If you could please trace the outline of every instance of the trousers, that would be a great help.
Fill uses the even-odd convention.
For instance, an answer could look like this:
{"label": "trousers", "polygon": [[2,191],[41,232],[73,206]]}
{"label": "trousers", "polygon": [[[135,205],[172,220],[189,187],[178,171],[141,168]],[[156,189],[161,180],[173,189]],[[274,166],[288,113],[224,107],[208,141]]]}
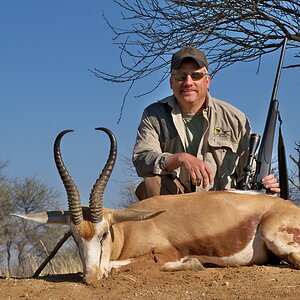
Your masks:
{"label": "trousers", "polygon": [[169,175],[157,175],[155,176],[147,177],[140,183],[136,189],[135,193],[138,199],[141,200],[151,197],[161,195],[177,194],[181,194],[186,193],[186,189],[185,188],[178,179],[173,177]]}

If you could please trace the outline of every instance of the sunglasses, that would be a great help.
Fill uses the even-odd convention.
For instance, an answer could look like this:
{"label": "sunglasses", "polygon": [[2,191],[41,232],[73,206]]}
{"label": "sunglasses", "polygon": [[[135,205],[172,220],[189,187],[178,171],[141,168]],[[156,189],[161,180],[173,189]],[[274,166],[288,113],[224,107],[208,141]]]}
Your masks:
{"label": "sunglasses", "polygon": [[177,81],[182,81],[186,80],[187,76],[190,75],[192,79],[192,80],[197,81],[201,80],[204,76],[208,75],[208,73],[198,72],[183,72],[180,71],[172,73],[173,78]]}

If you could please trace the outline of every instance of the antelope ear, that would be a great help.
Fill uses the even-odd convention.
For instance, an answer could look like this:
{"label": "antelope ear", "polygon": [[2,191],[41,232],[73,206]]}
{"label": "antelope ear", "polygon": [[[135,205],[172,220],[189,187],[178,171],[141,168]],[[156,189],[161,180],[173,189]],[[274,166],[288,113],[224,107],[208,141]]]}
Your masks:
{"label": "antelope ear", "polygon": [[157,216],[162,213],[166,211],[166,210],[149,211],[145,210],[132,209],[126,208],[128,209],[116,209],[118,210],[111,209],[109,210],[108,215],[109,223],[112,225],[116,223],[118,223],[128,221],[137,221],[146,220]]}
{"label": "antelope ear", "polygon": [[69,225],[70,221],[70,218],[69,211],[51,211],[49,212],[43,212],[28,214],[23,215],[17,214],[12,214],[10,215],[15,216],[26,220],[44,224],[56,224]]}

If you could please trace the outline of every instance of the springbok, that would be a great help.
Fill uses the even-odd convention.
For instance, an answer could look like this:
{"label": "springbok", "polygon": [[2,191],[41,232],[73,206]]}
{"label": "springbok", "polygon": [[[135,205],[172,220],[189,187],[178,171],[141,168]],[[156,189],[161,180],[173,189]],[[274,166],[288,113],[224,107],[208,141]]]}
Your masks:
{"label": "springbok", "polygon": [[126,209],[111,209],[103,208],[102,200],[104,191],[112,171],[116,158],[117,147],[114,135],[107,128],[95,128],[107,133],[110,139],[111,144],[109,156],[102,172],[92,189],[90,196],[89,207],[81,207],[79,193],[62,160],[60,149],[61,137],[72,130],[63,131],[57,136],[54,146],[54,155],[57,168],[67,192],[69,211],[58,211],[44,212],[26,215],[16,215],[25,219],[42,223],[53,223],[69,225],[73,236],[78,246],[83,266],[83,273],[84,281],[89,284],[94,281],[108,276],[111,268],[126,264],[143,255],[151,255],[155,262],[160,262],[162,270],[169,271],[188,269],[202,270],[205,264],[221,266],[238,266],[267,263],[274,256],[292,264],[300,270],[300,208],[291,202],[283,199],[267,195],[250,192],[226,191],[215,191],[177,195],[157,196],[138,202]]}

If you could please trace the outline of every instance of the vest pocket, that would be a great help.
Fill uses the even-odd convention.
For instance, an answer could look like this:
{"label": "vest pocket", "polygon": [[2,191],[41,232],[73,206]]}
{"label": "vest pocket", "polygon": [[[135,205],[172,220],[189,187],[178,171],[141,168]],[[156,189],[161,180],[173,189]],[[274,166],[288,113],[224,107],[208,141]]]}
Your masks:
{"label": "vest pocket", "polygon": [[217,169],[216,170],[215,181],[215,185],[217,189],[227,189],[232,187],[232,177],[235,172],[236,167],[238,158],[237,150],[238,146],[237,144],[227,140],[223,141],[219,139],[218,142],[213,141],[209,141],[210,150],[212,157],[216,164]]}

